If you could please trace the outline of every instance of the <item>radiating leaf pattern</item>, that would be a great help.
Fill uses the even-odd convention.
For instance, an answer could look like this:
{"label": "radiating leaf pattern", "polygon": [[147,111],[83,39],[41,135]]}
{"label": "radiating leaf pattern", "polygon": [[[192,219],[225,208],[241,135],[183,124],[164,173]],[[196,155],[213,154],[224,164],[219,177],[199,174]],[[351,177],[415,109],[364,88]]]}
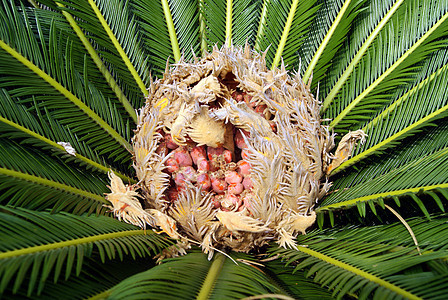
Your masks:
{"label": "radiating leaf pattern", "polygon": [[[0,296],[38,299],[103,297],[122,298],[241,298],[251,296],[307,299],[345,297],[384,299],[443,299],[448,291],[446,204],[448,197],[448,93],[448,0],[119,0],[53,0],[21,1],[3,0],[0,6],[0,221]],[[132,166],[131,139],[137,122],[135,110],[143,106],[150,82],[163,76],[167,63],[176,63],[182,55],[187,62],[216,46],[221,47],[230,36],[232,45],[242,46],[246,43],[265,54],[268,67],[281,65],[311,81],[310,91],[322,102],[322,116],[339,138],[349,131],[363,129],[368,136],[365,143],[357,146],[349,159],[333,171],[329,180],[334,183],[326,197],[315,207],[319,228],[298,239],[298,249],[279,249],[273,243],[268,250],[283,257],[271,262],[258,253],[217,255],[210,261],[197,249],[157,266],[152,257],[173,243],[164,236],[144,231],[109,217],[104,194],[109,192],[107,172],[111,169],[128,185],[136,182]],[[392,206],[408,223],[422,251],[420,256],[408,231],[384,206]],[[57,142],[69,142],[76,152],[74,157]]]}

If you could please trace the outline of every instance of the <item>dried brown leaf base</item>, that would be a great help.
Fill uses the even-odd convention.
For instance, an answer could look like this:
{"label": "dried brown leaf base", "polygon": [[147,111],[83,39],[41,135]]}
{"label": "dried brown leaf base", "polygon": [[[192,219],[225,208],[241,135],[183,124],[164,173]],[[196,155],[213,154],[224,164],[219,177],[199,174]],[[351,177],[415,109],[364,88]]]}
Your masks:
{"label": "dried brown leaf base", "polygon": [[[213,250],[230,248],[237,251],[248,251],[275,239],[282,247],[295,247],[295,237],[314,223],[316,216],[312,207],[326,194],[330,186],[326,176],[329,167],[334,168],[349,156],[357,139],[365,137],[362,132],[352,133],[339,148],[345,151],[335,159],[329,152],[334,146],[334,140],[327,127],[321,124],[319,103],[299,76],[290,77],[284,68],[268,70],[263,56],[247,48],[227,47],[216,49],[198,62],[188,63],[182,61],[167,69],[162,79],[152,83],[145,107],[140,110],[138,127],[133,138],[134,165],[139,181],[136,187],[125,187],[118,177],[111,173],[112,191],[107,197],[113,203],[116,216],[139,226],[146,223],[161,230],[174,238],[196,241],[211,258]],[[136,200],[133,190],[142,189],[143,206]],[[115,201],[122,196],[124,202]]]}

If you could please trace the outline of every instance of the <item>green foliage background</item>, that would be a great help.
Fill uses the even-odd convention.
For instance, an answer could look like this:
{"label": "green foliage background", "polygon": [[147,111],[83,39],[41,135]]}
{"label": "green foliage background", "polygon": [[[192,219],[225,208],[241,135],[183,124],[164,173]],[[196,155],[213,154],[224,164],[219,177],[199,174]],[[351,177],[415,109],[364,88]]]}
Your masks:
{"label": "green foliage background", "polygon": [[[171,298],[227,299],[254,296],[283,299],[306,298],[444,299],[448,291],[448,218],[445,213],[448,190],[448,88],[448,1],[442,0],[143,0],[14,1],[2,0],[0,11],[0,292],[3,298],[63,299],[70,298],[150,299]],[[185,256],[167,260],[158,266],[152,258],[173,243],[168,238],[115,220],[104,207],[108,181],[107,172],[111,168],[126,182],[135,184],[130,142],[137,120],[135,110],[142,106],[151,77],[161,77],[168,62],[199,57],[215,45],[222,46],[227,39],[237,46],[248,43],[258,51],[265,51],[268,64],[273,67],[283,64],[292,72],[299,72],[305,81],[312,80],[312,91],[323,103],[322,114],[338,137],[351,130],[363,129],[368,135],[367,143],[357,146],[352,157],[331,174],[332,189],[317,207],[318,225],[306,235],[298,237],[299,249],[278,249],[275,244],[259,253],[229,253],[230,257],[217,254],[211,262],[195,248]],[[406,219],[418,242],[418,249],[406,228],[387,207],[391,207]],[[58,142],[69,142],[76,150],[76,156],[69,155]]]}

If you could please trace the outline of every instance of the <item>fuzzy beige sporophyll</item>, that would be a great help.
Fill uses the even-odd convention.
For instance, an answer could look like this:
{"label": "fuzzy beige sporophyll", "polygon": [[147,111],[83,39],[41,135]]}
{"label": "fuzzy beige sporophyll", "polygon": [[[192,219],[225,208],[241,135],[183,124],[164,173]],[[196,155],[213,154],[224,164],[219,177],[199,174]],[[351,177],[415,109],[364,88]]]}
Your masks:
{"label": "fuzzy beige sporophyll", "polygon": [[[246,48],[226,47],[216,48],[202,59],[189,63],[181,61],[167,69],[162,79],[151,84],[145,106],[139,112],[139,123],[133,139],[134,165],[139,182],[133,186],[125,186],[119,177],[111,173],[111,192],[106,196],[113,206],[114,215],[125,221],[144,228],[148,224],[179,240],[182,247],[188,247],[188,241],[198,243],[211,258],[215,250],[248,251],[275,239],[281,247],[296,247],[295,238],[315,222],[314,205],[329,191],[330,183],[327,177],[330,171],[347,159],[358,140],[364,141],[365,135],[362,131],[351,132],[343,138],[334,155],[329,152],[334,148],[334,138],[320,118],[320,102],[310,93],[310,82],[304,83],[298,74],[292,78],[283,67],[269,70],[263,56]],[[140,193],[141,202],[137,198],[137,189]]]}

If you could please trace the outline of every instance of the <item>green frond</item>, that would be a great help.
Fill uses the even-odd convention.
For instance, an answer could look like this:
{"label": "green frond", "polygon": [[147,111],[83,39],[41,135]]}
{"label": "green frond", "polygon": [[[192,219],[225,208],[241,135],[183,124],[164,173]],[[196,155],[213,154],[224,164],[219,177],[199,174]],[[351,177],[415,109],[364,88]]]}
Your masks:
{"label": "green frond", "polygon": [[315,16],[318,8],[315,4],[316,0],[308,1],[299,1],[293,0],[284,2],[274,1],[267,1],[266,10],[266,20],[264,26],[263,35],[258,44],[263,51],[269,47],[266,57],[268,65],[277,66],[281,57],[283,61],[290,68],[299,66],[299,59],[297,50],[304,41],[309,30],[311,23]]}
{"label": "green frond", "polygon": [[168,0],[161,0],[163,8],[165,19],[167,26],[170,38],[173,54],[175,63],[176,62],[180,60],[180,51],[177,38],[176,32],[174,26],[170,8],[168,2]]}
{"label": "green frond", "polygon": [[[122,260],[124,256],[141,257],[152,255],[167,245],[161,237],[150,231],[146,232],[135,227],[104,216],[77,216],[64,213],[54,214],[47,212],[37,212],[16,208],[0,207],[2,244],[0,248],[0,272],[2,279],[0,283],[0,294],[4,291],[8,284],[13,284],[13,293],[17,292],[22,285],[28,283],[27,296],[31,295],[37,287],[37,294],[41,293],[46,281],[52,275],[53,282],[57,282],[63,273],[66,281],[74,273],[78,276],[82,270],[84,257],[92,257],[97,252],[103,262],[118,257]],[[24,282],[24,276],[32,268],[31,277],[28,282]]]}
{"label": "green frond", "polygon": [[[441,271],[435,270],[428,270],[424,267],[432,262],[446,264],[442,261],[448,253],[446,245],[447,219],[445,215],[435,218],[430,222],[419,219],[407,220],[414,232],[422,250],[422,256],[415,250],[415,246],[409,233],[401,223],[360,228],[336,228],[323,231],[314,231],[304,236],[299,236],[299,245],[297,250],[272,249],[273,253],[283,256],[288,265],[300,261],[295,270],[305,270],[307,276],[333,291],[333,296],[341,297],[346,294],[358,294],[361,298],[369,296],[375,299],[420,299],[435,296],[439,297],[446,292],[446,285],[437,285],[446,274],[446,268],[440,268]],[[423,281],[415,285],[417,280]]]}
{"label": "green frond", "polygon": [[[416,198],[415,194],[422,192],[446,190],[448,187],[448,179],[445,175],[445,171],[448,167],[448,148],[445,147],[429,155],[417,158],[400,167],[393,169],[386,173],[379,175],[367,182],[362,183],[343,190],[336,191],[322,201],[317,211],[329,209],[334,209],[357,204],[359,202],[364,202],[386,198],[410,195]],[[417,197],[415,201],[420,202]]]}
{"label": "green frond", "polygon": [[[124,257],[122,261],[118,259],[112,260],[108,260],[106,265],[102,263],[95,258],[84,256],[82,268],[78,276],[70,276],[67,280],[63,279],[55,282],[51,279],[53,274],[49,275],[50,280],[46,280],[44,288],[38,296],[35,292],[31,298],[40,300],[63,299],[69,295],[73,299],[85,299],[92,295],[97,294],[112,287],[128,277],[145,270],[149,266],[153,265],[144,258],[136,258],[135,260],[131,257]],[[13,293],[13,288],[10,284],[3,294],[3,299],[29,299],[26,289],[20,289],[17,293]],[[29,282],[31,276],[26,275],[23,282]],[[27,288],[24,283],[23,287]]]}
{"label": "green frond", "polygon": [[[182,257],[165,260],[163,264],[129,278],[101,295],[103,297],[112,299],[119,298],[137,299],[135,298],[156,299],[164,298],[169,299],[177,299],[181,294],[184,299],[196,298],[201,299],[235,299],[255,295],[271,294],[279,292],[276,287],[268,282],[265,274],[255,266],[247,265],[241,262],[237,264],[230,259],[216,253],[213,261],[208,261],[205,254],[194,252]],[[248,259],[246,255],[232,254],[232,259]],[[207,277],[213,279],[208,282]]]}
{"label": "green frond", "polygon": [[27,207],[27,208],[40,210],[51,206],[55,211],[63,209],[73,209],[76,213],[81,213],[87,210],[92,211],[96,209],[99,212],[103,210],[102,205],[108,203],[101,194],[108,191],[104,179],[88,174],[85,175],[70,167],[60,160],[55,157],[49,157],[40,153],[35,150],[2,138],[0,145],[0,176],[2,179],[0,186],[2,193],[0,197],[1,202],[9,205]]}
{"label": "green frond", "polygon": [[[448,197],[448,96],[446,90],[448,83],[448,2],[444,0],[171,0],[55,0],[21,1],[3,0],[0,9],[0,299],[104,298],[147,299],[320,299],[445,299],[448,292],[448,216],[433,212],[446,210]],[[165,259],[157,266],[154,256],[173,244],[167,237],[143,230],[108,216],[104,194],[110,192],[106,172],[112,169],[128,184],[133,184],[131,141],[136,124],[135,110],[143,106],[152,75],[160,78],[168,65],[180,60],[190,61],[216,46],[221,47],[228,39],[234,45],[248,44],[264,54],[269,68],[285,63],[287,69],[302,75],[306,84],[311,79],[311,92],[324,102],[321,117],[339,137],[348,131],[362,129],[367,135],[366,142],[356,146],[350,157],[330,174],[331,190],[312,208],[317,214],[317,228],[297,237],[297,249],[280,249],[274,244],[246,254],[216,251],[211,262],[199,249],[187,250],[187,256]],[[59,142],[68,142],[77,152],[72,156]],[[387,207],[391,207],[406,221],[402,223]]]}
{"label": "green frond", "polygon": [[408,137],[400,148],[396,147],[393,152],[389,151],[385,151],[379,155],[370,159],[368,158],[366,162],[355,166],[357,172],[350,172],[350,168],[336,175],[332,189],[333,191],[346,189],[371,180],[418,159],[429,155],[448,147],[448,141],[446,137],[448,133],[448,123],[441,120],[435,123],[437,126],[432,127],[428,130],[423,130],[420,134]]}
{"label": "green frond", "polygon": [[226,42],[226,1],[210,0],[202,0],[202,7],[201,14],[205,24],[205,35],[208,48],[207,50],[211,50],[214,45],[218,45],[218,48]]}
{"label": "green frond", "polygon": [[[410,81],[409,76],[413,74],[417,64],[426,58],[428,54],[445,46],[441,39],[447,34],[448,4],[439,2],[423,1],[422,3],[412,2],[401,6],[397,13],[379,34],[366,53],[360,60],[353,72],[352,76],[345,82],[340,93],[331,109],[326,112],[327,117],[333,119],[330,124],[330,128],[338,126],[339,128],[348,127],[359,123],[359,121],[365,119],[365,115],[381,106],[381,102],[388,101],[391,95],[399,86]],[[357,80],[358,76],[362,76],[362,80]],[[376,62],[372,66],[372,61]],[[423,15],[425,19],[421,20]],[[324,103],[327,102],[328,96]]]}
{"label": "green frond", "polygon": [[[363,14],[359,15],[354,21],[357,26],[354,29],[348,44],[340,50],[339,56],[329,71],[322,88],[324,97],[323,106],[324,111],[328,109],[346,81],[350,78],[356,77],[351,75],[362,58],[370,46],[384,27],[398,10],[404,0],[392,1],[393,0],[386,1],[372,0],[369,4]],[[333,104],[332,107],[337,106]]]}
{"label": "green frond", "polygon": [[334,174],[371,155],[383,151],[388,148],[396,146],[398,141],[418,132],[422,127],[430,125],[436,120],[447,116],[448,104],[448,97],[445,89],[437,88],[448,84],[448,57],[446,49],[433,57],[426,66],[419,74],[426,74],[423,78],[415,82],[404,95],[394,101],[384,110],[362,128],[369,137],[364,145],[358,147],[351,158],[340,166],[332,173]]}
{"label": "green frond", "polygon": [[[163,74],[168,60],[170,64],[175,62],[175,56],[173,52],[173,47],[168,25],[163,6],[161,1],[143,0],[139,0],[130,2],[131,13],[136,16],[136,21],[140,28],[139,32],[142,36],[142,39],[146,54],[150,59],[152,74],[155,74],[159,76]],[[181,49],[186,51],[190,51],[190,49]]]}
{"label": "green frond", "polygon": [[271,261],[264,263],[265,267],[263,270],[267,275],[271,277],[273,282],[279,286],[283,290],[286,295],[290,295],[294,299],[307,299],[311,300],[316,299],[334,299],[328,289],[316,283],[310,278],[306,278],[306,273],[302,270],[296,271],[293,266],[287,266],[278,259],[278,260]]}
{"label": "green frond", "polygon": [[[91,18],[90,23],[78,23],[82,28],[91,34],[89,36],[97,42],[101,39],[104,46],[111,45],[112,47],[106,48],[110,54],[116,56],[115,61],[119,62],[116,69],[124,67],[127,73],[131,75],[135,82],[129,86],[137,86],[140,91],[140,95],[147,95],[147,88],[149,72],[148,67],[148,58],[140,43],[135,19],[130,13],[130,7],[121,1],[84,0],[71,3],[64,3],[68,8],[73,7],[74,9],[68,10],[70,13],[83,19],[87,17]],[[101,24],[101,26],[91,26],[92,23]],[[111,62],[110,56],[107,61]],[[116,51],[109,51],[112,49]]]}
{"label": "green frond", "polygon": [[[130,159],[126,152],[130,145],[123,136],[110,125],[119,125],[113,122],[107,123],[103,117],[112,115],[119,122],[123,122],[122,118],[117,115],[117,111],[111,111],[99,92],[77,72],[75,68],[76,62],[73,60],[71,42],[61,34],[57,34],[57,30],[54,25],[49,28],[45,38],[45,27],[37,28],[36,35],[27,24],[32,24],[25,13],[22,17],[16,9],[1,11],[2,23],[5,27],[1,31],[0,44],[1,70],[2,76],[0,80],[0,87],[8,87],[8,93],[13,97],[19,97],[23,100],[33,101],[37,100],[41,109],[45,108],[49,110],[53,118],[68,126],[78,134],[89,134],[93,137],[105,139],[112,138],[106,149],[105,143],[98,144],[100,150],[115,153],[115,157]],[[28,33],[28,38],[19,38],[11,33],[22,30]],[[94,111],[95,108],[100,111],[101,116]],[[121,126],[122,132],[128,130]],[[96,97],[92,97],[92,93],[96,93]]]}
{"label": "green frond", "polygon": [[[135,111],[129,102],[129,101],[113,77],[113,76],[107,69],[94,47],[84,33],[75,20],[72,15],[66,11],[62,11],[62,13],[70,24],[73,29],[95,63],[109,85],[114,91],[117,97],[131,117],[136,124],[137,122],[137,117]],[[58,6],[63,8],[65,7],[62,3],[57,3]]]}
{"label": "green frond", "polygon": [[310,33],[305,40],[303,45],[299,51],[302,62],[303,81],[307,82],[312,76],[313,80],[313,90],[323,77],[337,51],[346,39],[349,31],[353,25],[353,20],[362,10],[362,5],[367,1],[336,0],[334,1],[321,1],[320,7],[310,28]]}
{"label": "green frond", "polygon": [[196,56],[200,56],[199,41],[200,39],[199,32],[199,9],[197,0],[189,0],[187,1],[169,1],[172,17],[174,22],[175,30],[181,53],[186,61],[190,61],[193,57],[193,52]]}
{"label": "green frond", "polygon": [[232,43],[235,45],[244,45],[247,41],[249,44],[253,44],[255,38],[256,28],[258,24],[260,10],[258,8],[260,3],[257,1],[244,0],[242,1],[233,1],[233,8],[232,29]]}
{"label": "green frond", "polygon": [[[71,134],[70,131],[59,124],[55,121],[50,119],[48,123],[41,118],[38,120],[22,105],[15,103],[3,88],[0,92],[0,132],[2,132],[2,137],[12,138],[18,140],[22,143],[28,143],[46,149],[50,149],[59,155],[67,161],[75,161],[88,169],[93,169],[104,174],[110,171],[111,167],[106,164],[97,154],[84,143],[80,142],[75,135]],[[57,142],[68,142],[77,152],[73,155],[68,153],[64,147]],[[116,174],[128,182],[132,182],[134,180],[115,170]],[[45,117],[50,118],[49,113]]]}

